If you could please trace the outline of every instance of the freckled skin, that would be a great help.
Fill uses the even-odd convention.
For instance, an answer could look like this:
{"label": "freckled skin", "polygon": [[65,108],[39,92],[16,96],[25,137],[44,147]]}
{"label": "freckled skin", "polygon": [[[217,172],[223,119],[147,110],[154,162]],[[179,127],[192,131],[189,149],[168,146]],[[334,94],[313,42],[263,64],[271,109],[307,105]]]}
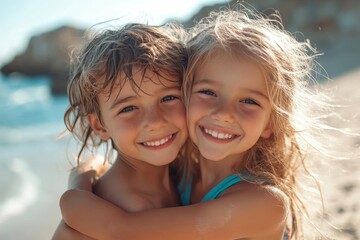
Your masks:
{"label": "freckled skin", "polygon": [[[260,137],[269,137],[271,133],[268,123],[271,112],[271,107],[267,95],[266,85],[260,68],[255,64],[244,59],[234,58],[225,55],[217,54],[202,65],[202,66],[196,73],[188,110],[188,125],[190,138],[198,147],[203,157],[209,160],[219,161],[228,157],[239,159],[243,153],[252,147]],[[220,133],[236,135],[234,139],[223,144],[212,140],[202,130],[203,127]]]}

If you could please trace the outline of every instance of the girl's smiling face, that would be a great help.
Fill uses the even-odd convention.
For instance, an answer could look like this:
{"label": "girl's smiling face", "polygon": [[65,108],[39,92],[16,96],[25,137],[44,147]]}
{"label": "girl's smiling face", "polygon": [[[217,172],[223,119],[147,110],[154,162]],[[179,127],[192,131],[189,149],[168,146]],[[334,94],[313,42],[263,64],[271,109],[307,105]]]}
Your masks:
{"label": "girl's smiling face", "polygon": [[188,125],[190,138],[197,146],[202,156],[210,160],[216,161],[225,159],[229,157],[234,157],[238,159],[257,142],[260,137],[267,138],[272,134],[269,124],[269,120],[271,113],[271,107],[267,92],[266,82],[260,67],[253,62],[243,58],[235,58],[220,52],[218,52],[207,60],[195,73],[191,94],[188,106]]}
{"label": "girl's smiling face", "polygon": [[151,70],[146,70],[145,75],[142,75],[138,68],[134,68],[134,83],[140,88],[137,89],[127,80],[120,89],[119,84],[113,88],[110,95],[106,92],[99,94],[98,98],[103,121],[101,123],[95,113],[89,116],[90,123],[96,134],[104,140],[112,139],[120,155],[121,155],[134,162],[139,161],[158,166],[167,164],[173,161],[187,138],[187,131],[184,105],[181,99],[180,84],[179,77],[172,76],[163,72],[160,74],[155,73]]}

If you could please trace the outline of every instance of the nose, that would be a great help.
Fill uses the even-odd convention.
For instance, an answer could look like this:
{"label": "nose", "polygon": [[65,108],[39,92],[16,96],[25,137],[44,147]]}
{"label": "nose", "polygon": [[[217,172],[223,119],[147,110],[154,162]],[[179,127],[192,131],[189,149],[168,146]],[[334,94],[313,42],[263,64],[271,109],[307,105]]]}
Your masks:
{"label": "nose", "polygon": [[162,109],[154,108],[150,108],[148,109],[147,109],[145,114],[143,115],[144,129],[148,131],[156,131],[162,128],[165,124],[165,119],[161,110]]}
{"label": "nose", "polygon": [[215,107],[213,112],[212,114],[212,118],[215,120],[220,122],[233,123],[235,119],[235,113],[234,106],[230,103],[232,102],[224,100]]}

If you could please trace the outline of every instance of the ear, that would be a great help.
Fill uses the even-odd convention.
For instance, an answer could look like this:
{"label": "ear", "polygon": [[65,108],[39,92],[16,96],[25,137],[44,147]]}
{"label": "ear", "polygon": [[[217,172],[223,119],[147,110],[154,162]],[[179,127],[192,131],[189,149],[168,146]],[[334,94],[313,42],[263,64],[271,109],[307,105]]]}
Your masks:
{"label": "ear", "polygon": [[273,132],[271,127],[269,123],[263,131],[261,135],[261,137],[265,139],[269,138],[272,134]]}
{"label": "ear", "polygon": [[110,136],[107,130],[100,121],[97,115],[98,114],[93,113],[91,115],[90,113],[87,117],[90,127],[92,128],[96,135],[98,135],[102,140],[107,141],[110,137]]}

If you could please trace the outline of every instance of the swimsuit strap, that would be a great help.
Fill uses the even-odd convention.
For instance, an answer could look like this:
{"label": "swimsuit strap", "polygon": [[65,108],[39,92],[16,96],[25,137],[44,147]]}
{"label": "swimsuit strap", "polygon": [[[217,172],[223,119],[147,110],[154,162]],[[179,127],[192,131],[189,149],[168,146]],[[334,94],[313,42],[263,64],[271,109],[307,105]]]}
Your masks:
{"label": "swimsuit strap", "polygon": [[[242,180],[241,174],[234,174],[229,176],[224,179],[210,190],[204,197],[201,201],[202,202],[215,199],[219,197],[224,191]],[[178,191],[180,194],[180,199],[183,206],[186,206],[191,204],[190,197],[191,199],[192,185],[192,179],[191,177],[187,183],[184,178],[178,186]]]}
{"label": "swimsuit strap", "polygon": [[180,182],[177,188],[180,195],[180,197],[181,205],[186,206],[191,204],[190,201],[192,185],[192,176],[187,183],[186,180],[186,178],[183,178]]}
{"label": "swimsuit strap", "polygon": [[[205,195],[201,201],[201,202],[205,202],[205,201],[217,199],[223,192],[235,184],[243,180],[257,181],[266,182],[264,183],[270,182],[263,179],[251,176],[248,172],[241,172],[239,173],[230,175],[224,179],[215,186]],[[192,176],[187,182],[184,177],[178,186],[178,191],[180,194],[180,199],[183,206],[186,206],[191,204],[190,198],[191,200],[192,184],[193,181]]]}
{"label": "swimsuit strap", "polygon": [[201,202],[205,202],[205,201],[217,199],[221,194],[229,188],[242,180],[242,178],[238,175],[234,175],[236,174],[228,176],[210,190],[203,198],[201,201]]}

